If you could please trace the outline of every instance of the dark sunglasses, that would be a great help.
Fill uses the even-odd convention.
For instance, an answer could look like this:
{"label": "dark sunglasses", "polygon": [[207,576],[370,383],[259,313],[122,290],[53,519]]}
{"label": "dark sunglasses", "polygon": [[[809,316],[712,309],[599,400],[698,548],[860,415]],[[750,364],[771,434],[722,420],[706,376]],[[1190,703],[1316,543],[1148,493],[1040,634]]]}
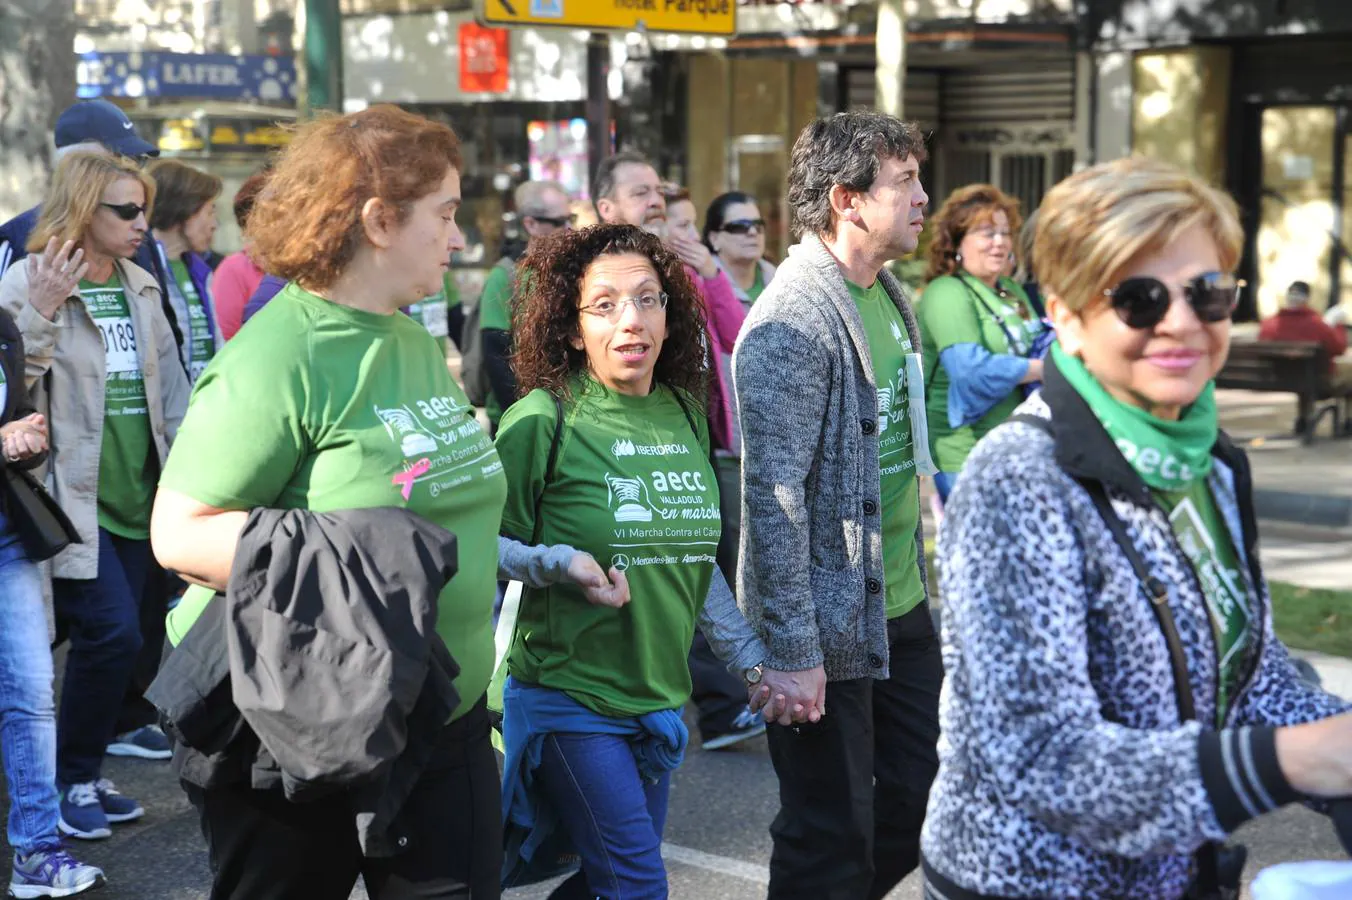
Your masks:
{"label": "dark sunglasses", "polygon": [[557,227],[571,226],[575,223],[577,218],[576,214],[571,214],[561,217],[551,217],[536,215],[530,215],[529,217],[541,223]]}
{"label": "dark sunglasses", "polygon": [[146,212],[146,206],[132,203],[116,204],[101,202],[100,205],[111,210],[121,219],[129,222],[133,221]]}
{"label": "dark sunglasses", "polygon": [[763,233],[765,229],[766,223],[764,219],[743,219],[725,222],[719,230],[728,233],[738,235],[744,235],[751,234],[754,228],[756,233]]}
{"label": "dark sunglasses", "polygon": [[[1153,328],[1165,318],[1172,303],[1172,295],[1167,285],[1152,277],[1134,277],[1125,280],[1115,287],[1104,291],[1120,319],[1130,328],[1141,330]],[[1230,318],[1237,305],[1240,291],[1246,283],[1227,274],[1211,272],[1198,276],[1182,287],[1182,293],[1200,320],[1205,323],[1215,323]]]}

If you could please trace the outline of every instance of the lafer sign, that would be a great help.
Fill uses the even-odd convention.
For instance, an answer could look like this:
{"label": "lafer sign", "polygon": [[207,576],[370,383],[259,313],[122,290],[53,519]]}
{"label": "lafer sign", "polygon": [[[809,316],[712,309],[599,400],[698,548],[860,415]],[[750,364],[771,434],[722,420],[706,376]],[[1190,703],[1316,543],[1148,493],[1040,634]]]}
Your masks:
{"label": "lafer sign", "polygon": [[668,32],[713,35],[735,35],[737,0],[480,0],[480,16],[486,23],[496,25],[558,26],[603,30]]}

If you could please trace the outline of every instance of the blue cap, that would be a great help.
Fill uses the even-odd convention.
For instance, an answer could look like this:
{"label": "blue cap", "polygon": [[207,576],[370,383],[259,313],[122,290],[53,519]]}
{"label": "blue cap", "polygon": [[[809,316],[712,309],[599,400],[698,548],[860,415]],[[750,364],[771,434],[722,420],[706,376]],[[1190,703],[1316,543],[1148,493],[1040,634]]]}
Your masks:
{"label": "blue cap", "polygon": [[97,142],[114,152],[128,157],[159,156],[158,148],[142,139],[137,133],[133,123],[121,109],[108,101],[102,99],[78,102],[62,112],[55,125],[55,146],[59,148],[85,142]]}

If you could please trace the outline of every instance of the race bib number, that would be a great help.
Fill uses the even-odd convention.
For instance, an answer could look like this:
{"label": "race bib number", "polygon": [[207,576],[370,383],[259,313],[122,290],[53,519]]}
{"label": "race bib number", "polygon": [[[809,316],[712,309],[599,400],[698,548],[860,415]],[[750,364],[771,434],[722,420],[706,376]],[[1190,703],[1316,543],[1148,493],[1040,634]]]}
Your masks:
{"label": "race bib number", "polygon": [[447,307],[444,303],[435,301],[428,301],[420,305],[420,319],[427,331],[434,337],[440,338],[449,336]]}
{"label": "race bib number", "polygon": [[105,348],[107,374],[140,371],[135,335],[130,316],[99,318],[97,324],[100,330]]}

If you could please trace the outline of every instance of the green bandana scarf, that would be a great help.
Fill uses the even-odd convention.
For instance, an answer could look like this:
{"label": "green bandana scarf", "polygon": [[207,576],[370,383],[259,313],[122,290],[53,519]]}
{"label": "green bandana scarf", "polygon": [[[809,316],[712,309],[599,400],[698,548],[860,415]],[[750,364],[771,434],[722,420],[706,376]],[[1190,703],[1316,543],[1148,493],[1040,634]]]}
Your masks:
{"label": "green bandana scarf", "polygon": [[1058,342],[1052,346],[1052,355],[1058,369],[1087,403],[1126,459],[1150,488],[1166,491],[1184,490],[1209,473],[1212,465],[1211,451],[1218,436],[1218,422],[1214,382],[1209,382],[1195,402],[1186,408],[1178,421],[1162,420],[1137,407],[1120,402],[1105,390],[1079,359],[1065,352]]}

